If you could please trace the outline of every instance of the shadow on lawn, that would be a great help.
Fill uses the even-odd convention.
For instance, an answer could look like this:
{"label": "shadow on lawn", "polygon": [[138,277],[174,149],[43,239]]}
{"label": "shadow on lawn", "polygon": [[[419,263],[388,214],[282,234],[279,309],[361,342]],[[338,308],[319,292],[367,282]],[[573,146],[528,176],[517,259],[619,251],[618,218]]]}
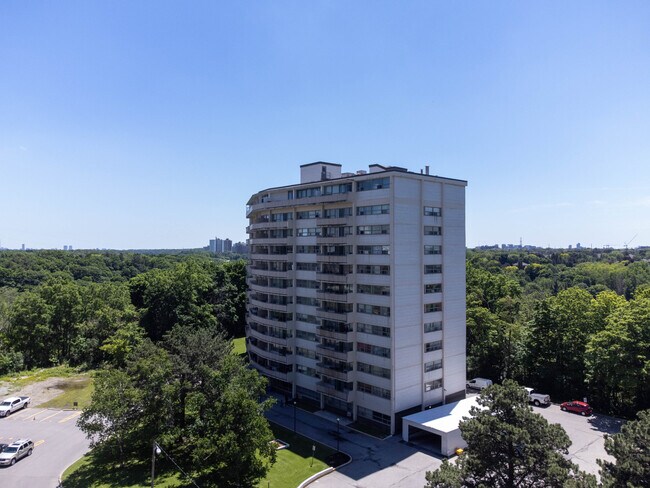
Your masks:
{"label": "shadow on lawn", "polygon": [[[59,486],[63,488],[84,488],[100,486],[115,488],[122,487],[149,487],[151,482],[150,475],[151,465],[143,462],[128,462],[120,466],[117,461],[107,459],[100,455],[91,453],[84,458],[85,462],[65,479]],[[156,486],[164,486],[168,488],[184,488],[189,485],[175,479],[174,473],[170,471],[169,467],[157,462],[156,467]]]}

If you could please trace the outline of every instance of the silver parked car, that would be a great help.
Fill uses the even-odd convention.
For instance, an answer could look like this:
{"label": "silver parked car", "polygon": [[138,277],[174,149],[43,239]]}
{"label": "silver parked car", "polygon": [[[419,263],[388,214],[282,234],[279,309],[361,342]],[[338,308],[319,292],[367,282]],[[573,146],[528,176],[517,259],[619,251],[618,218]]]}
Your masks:
{"label": "silver parked car", "polygon": [[16,462],[24,457],[29,456],[33,453],[34,443],[29,439],[20,439],[7,446],[0,454],[0,465],[5,466],[10,465],[14,465]]}

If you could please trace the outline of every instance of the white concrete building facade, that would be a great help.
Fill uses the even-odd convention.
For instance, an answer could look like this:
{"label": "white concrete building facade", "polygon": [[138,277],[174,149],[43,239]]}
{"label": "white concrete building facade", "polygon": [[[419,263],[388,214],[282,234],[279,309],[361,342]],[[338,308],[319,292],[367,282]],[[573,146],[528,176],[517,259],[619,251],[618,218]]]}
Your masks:
{"label": "white concrete building facade", "polygon": [[250,198],[247,208],[250,259],[247,324],[247,347],[250,363],[268,378],[273,388],[359,422],[368,422],[391,433],[401,429],[401,417],[430,407],[464,398],[466,377],[465,328],[465,181],[433,176],[427,172],[413,173],[403,168],[371,165],[368,172],[342,173],[340,164],[318,162],[301,166],[301,183],[260,191]]}

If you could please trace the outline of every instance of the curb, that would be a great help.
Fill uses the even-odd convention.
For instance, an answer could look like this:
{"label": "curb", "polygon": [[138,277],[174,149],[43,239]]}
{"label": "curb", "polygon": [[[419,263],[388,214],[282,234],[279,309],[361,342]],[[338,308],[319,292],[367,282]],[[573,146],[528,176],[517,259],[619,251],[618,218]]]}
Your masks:
{"label": "curb", "polygon": [[345,463],[335,468],[333,467],[329,467],[322,471],[313,475],[309,478],[303,481],[297,488],[302,488],[306,487],[313,482],[335,471],[350,464],[353,460],[352,456],[347,453],[343,451],[339,451],[341,452],[349,457],[349,460]]}

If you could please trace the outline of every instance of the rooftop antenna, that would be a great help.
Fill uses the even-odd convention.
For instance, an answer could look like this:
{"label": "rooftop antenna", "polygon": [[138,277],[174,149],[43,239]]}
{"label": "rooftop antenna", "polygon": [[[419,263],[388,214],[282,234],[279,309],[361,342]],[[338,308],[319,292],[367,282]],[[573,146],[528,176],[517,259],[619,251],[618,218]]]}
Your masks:
{"label": "rooftop antenna", "polygon": [[624,243],[624,247],[627,251],[628,247],[628,245],[638,236],[638,232],[637,234],[635,234],[633,238],[632,238],[628,241]]}

